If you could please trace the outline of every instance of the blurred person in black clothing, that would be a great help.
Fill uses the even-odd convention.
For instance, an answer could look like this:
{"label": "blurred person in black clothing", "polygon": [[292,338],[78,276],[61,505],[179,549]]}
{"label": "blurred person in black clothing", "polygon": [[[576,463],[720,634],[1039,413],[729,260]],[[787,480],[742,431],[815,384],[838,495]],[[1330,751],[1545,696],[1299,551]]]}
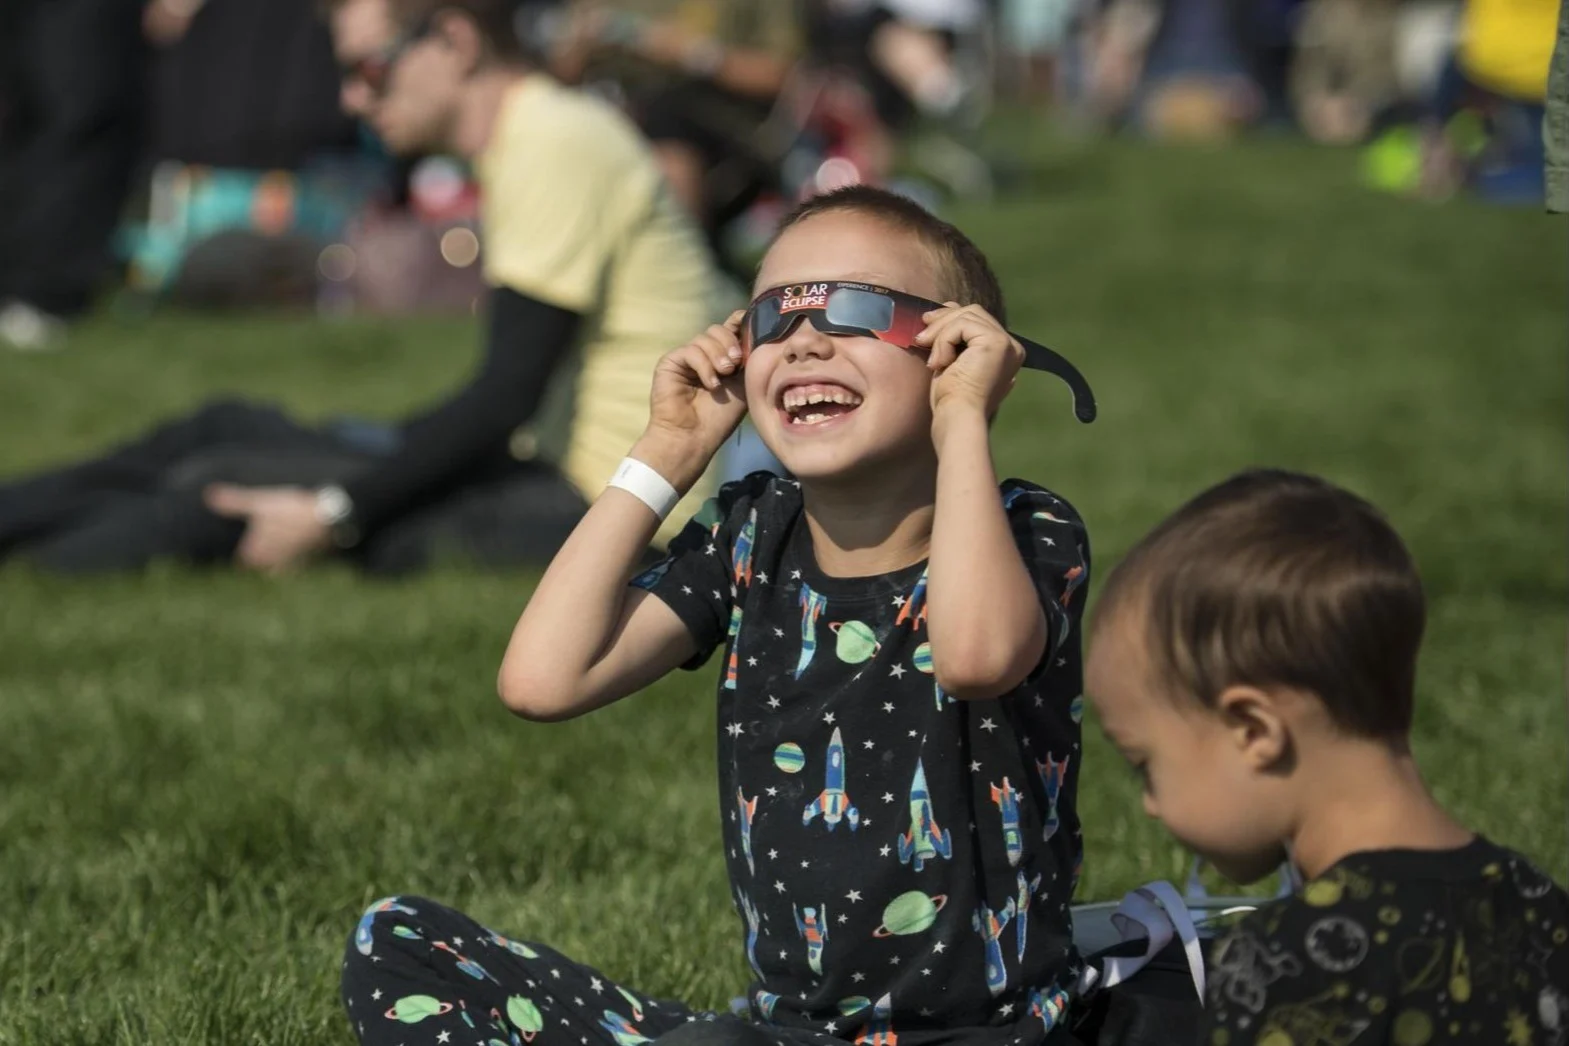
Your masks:
{"label": "blurred person in black clothing", "polygon": [[338,82],[329,31],[316,13],[316,0],[147,0],[144,17],[145,33],[161,49],[152,65],[148,150],[154,160],[172,159],[185,164],[245,170],[290,170],[300,168],[322,152],[353,151],[360,142],[355,121],[338,106]]}
{"label": "blurred person in black clothing", "polygon": [[0,343],[21,349],[43,349],[57,343],[67,321],[84,314],[109,267],[111,242],[138,158],[142,127],[143,38],[139,26],[143,0],[3,0],[0,4]]}

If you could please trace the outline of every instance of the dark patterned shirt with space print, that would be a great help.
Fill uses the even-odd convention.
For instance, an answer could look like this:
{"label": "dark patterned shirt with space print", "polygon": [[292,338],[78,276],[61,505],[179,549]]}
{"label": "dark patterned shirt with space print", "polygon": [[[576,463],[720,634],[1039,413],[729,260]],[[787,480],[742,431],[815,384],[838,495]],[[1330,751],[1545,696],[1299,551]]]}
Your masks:
{"label": "dark patterned shirt with space print", "polygon": [[1017,548],[1037,587],[1050,635],[1041,663],[1023,684],[996,700],[956,702],[937,686],[928,637],[925,564],[875,577],[835,578],[817,569],[799,485],[761,472],[725,487],[671,544],[670,556],[634,581],[675,609],[698,644],[695,669],[723,649],[718,692],[720,802],[729,873],[755,980],[747,996],[755,1020],[818,1031],[872,1046],[923,1046],[954,1042],[1039,1044],[1060,1020],[1076,970],[1068,907],[1083,855],[1075,803],[1082,717],[1080,623],[1088,582],[1089,546],[1082,523],[1070,504],[1039,487],[1010,479],[1000,490]]}
{"label": "dark patterned shirt with space print", "polygon": [[1203,1046],[1290,1043],[1330,1046],[1454,1046],[1483,1043],[1498,1046],[1569,1046],[1569,895],[1521,856],[1480,838],[1463,848],[1445,851],[1388,850],[1359,853],[1344,858],[1290,899],[1259,909],[1217,941],[1211,953]]}

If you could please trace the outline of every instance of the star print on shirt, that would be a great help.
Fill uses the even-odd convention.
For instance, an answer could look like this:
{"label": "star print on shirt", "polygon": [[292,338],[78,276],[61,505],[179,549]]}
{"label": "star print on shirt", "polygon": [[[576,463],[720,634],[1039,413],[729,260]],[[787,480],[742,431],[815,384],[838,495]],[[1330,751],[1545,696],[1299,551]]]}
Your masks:
{"label": "star print on shirt", "polygon": [[1012,1014],[1014,1007],[1012,1003],[1004,1003],[999,1009],[999,1014],[1004,1017],[1009,1016]]}
{"label": "star print on shirt", "polygon": [[891,850],[891,846],[885,845],[879,850],[880,856],[886,857],[890,855]]}
{"label": "star print on shirt", "polygon": [[934,945],[933,951],[937,954],[940,954],[945,951],[946,947],[945,943],[941,941],[937,941]]}
{"label": "star print on shirt", "polygon": [[743,733],[743,728],[741,724],[737,722],[732,722],[726,726],[727,732],[733,737],[738,737]]}
{"label": "star print on shirt", "polygon": [[835,713],[831,712],[824,713],[824,723],[830,725],[834,723],[835,719]]}
{"label": "star print on shirt", "polygon": [[868,750],[872,750],[875,746],[875,741],[868,739],[863,742],[864,747]]}
{"label": "star print on shirt", "polygon": [[902,665],[895,664],[890,671],[890,675],[896,678],[902,678],[903,674],[905,674],[905,670]]}
{"label": "star print on shirt", "polygon": [[778,793],[778,789],[772,786],[766,789],[766,794],[770,797],[776,797]]}
{"label": "star print on shirt", "polygon": [[603,987],[603,983],[598,977],[594,977],[590,979],[591,989],[597,993],[602,993],[604,989]]}
{"label": "star print on shirt", "polygon": [[450,1032],[443,1030],[437,1037],[436,1041],[440,1044],[444,1044],[450,1042]]}
{"label": "star print on shirt", "polygon": [[783,638],[785,635],[784,629],[777,627],[773,630],[776,638]]}
{"label": "star print on shirt", "polygon": [[861,893],[857,890],[851,889],[846,895],[847,900],[854,902],[859,902],[862,898]]}
{"label": "star print on shirt", "polygon": [[987,730],[988,732],[996,730],[997,726],[992,719],[988,717],[983,719],[980,725],[980,729]]}
{"label": "star print on shirt", "polygon": [[770,859],[777,859],[778,855],[778,851],[775,849],[770,849],[768,855]]}
{"label": "star print on shirt", "polygon": [[892,600],[892,605],[901,608],[904,606],[906,601],[904,596],[900,595],[895,595]]}
{"label": "star print on shirt", "polygon": [[837,1031],[837,1022],[830,1020],[824,1025],[825,1031],[831,1035]]}
{"label": "star print on shirt", "polygon": [[858,972],[854,972],[852,975],[852,981],[857,983],[865,979],[864,973]]}
{"label": "star print on shirt", "polygon": [[382,992],[378,987],[373,993],[371,997],[373,1001],[379,1001],[382,996]]}
{"label": "star print on shirt", "polygon": [[891,803],[895,801],[894,795],[890,792],[885,792],[882,797],[883,801],[886,803]]}
{"label": "star print on shirt", "polygon": [[977,773],[981,771],[982,767],[981,763],[978,761],[972,761],[970,765],[970,771],[973,773]]}
{"label": "star print on shirt", "polygon": [[758,659],[754,656],[748,658],[748,665],[751,667],[756,667],[758,664]]}
{"label": "star print on shirt", "polygon": [[781,702],[774,696],[770,696],[767,703],[771,709],[777,709],[781,706]]}
{"label": "star print on shirt", "polygon": [[841,925],[846,923],[848,920],[848,915],[841,913],[837,918],[837,920]]}
{"label": "star print on shirt", "polygon": [[768,577],[766,573],[760,572],[756,575],[756,579],[759,583],[768,584]]}
{"label": "star print on shirt", "polygon": [[776,881],[775,887],[778,892],[783,893],[786,891],[786,885],[781,881]]}

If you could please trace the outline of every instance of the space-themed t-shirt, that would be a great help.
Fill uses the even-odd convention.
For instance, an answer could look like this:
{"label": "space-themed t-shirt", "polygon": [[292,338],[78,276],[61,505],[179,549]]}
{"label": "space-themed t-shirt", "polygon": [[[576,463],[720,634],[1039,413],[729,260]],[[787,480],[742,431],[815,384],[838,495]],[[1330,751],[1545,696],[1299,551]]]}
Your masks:
{"label": "space-themed t-shirt", "polygon": [[1405,850],[1376,851],[1350,855],[1304,886],[1297,896],[1252,913],[1212,947],[1208,977],[1207,1027],[1199,1042],[1205,1046],[1288,1043],[1334,1046],[1429,1046],[1486,1043],[1502,1046],[1569,1046],[1569,895],[1522,857],[1480,838],[1463,848],[1440,852]]}
{"label": "space-themed t-shirt", "polygon": [[674,608],[698,643],[693,669],[723,648],[718,694],[720,802],[729,874],[755,980],[748,994],[754,1019],[878,1046],[968,1041],[1038,1044],[1063,1014],[1075,970],[1069,907],[1082,850],[1075,806],[1082,715],[1080,629],[1089,565],[1088,537],[1074,508],[1042,488],[1010,479],[999,489],[1018,549],[1038,589],[1051,636],[1040,664],[1022,685],[996,700],[955,701],[936,683],[927,633],[926,564],[875,577],[835,578],[818,570],[798,484],[761,472],[725,487],[673,542],[669,557],[633,581]]}

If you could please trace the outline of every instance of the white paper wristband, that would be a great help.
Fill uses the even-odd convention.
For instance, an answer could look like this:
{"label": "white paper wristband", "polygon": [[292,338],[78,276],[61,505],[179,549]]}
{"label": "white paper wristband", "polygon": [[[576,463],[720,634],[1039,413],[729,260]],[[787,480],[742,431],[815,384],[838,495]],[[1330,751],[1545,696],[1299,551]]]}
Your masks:
{"label": "white paper wristband", "polygon": [[680,494],[663,476],[646,464],[631,457],[623,459],[607,485],[621,489],[633,495],[646,504],[656,515],[663,522],[675,508],[680,499]]}

